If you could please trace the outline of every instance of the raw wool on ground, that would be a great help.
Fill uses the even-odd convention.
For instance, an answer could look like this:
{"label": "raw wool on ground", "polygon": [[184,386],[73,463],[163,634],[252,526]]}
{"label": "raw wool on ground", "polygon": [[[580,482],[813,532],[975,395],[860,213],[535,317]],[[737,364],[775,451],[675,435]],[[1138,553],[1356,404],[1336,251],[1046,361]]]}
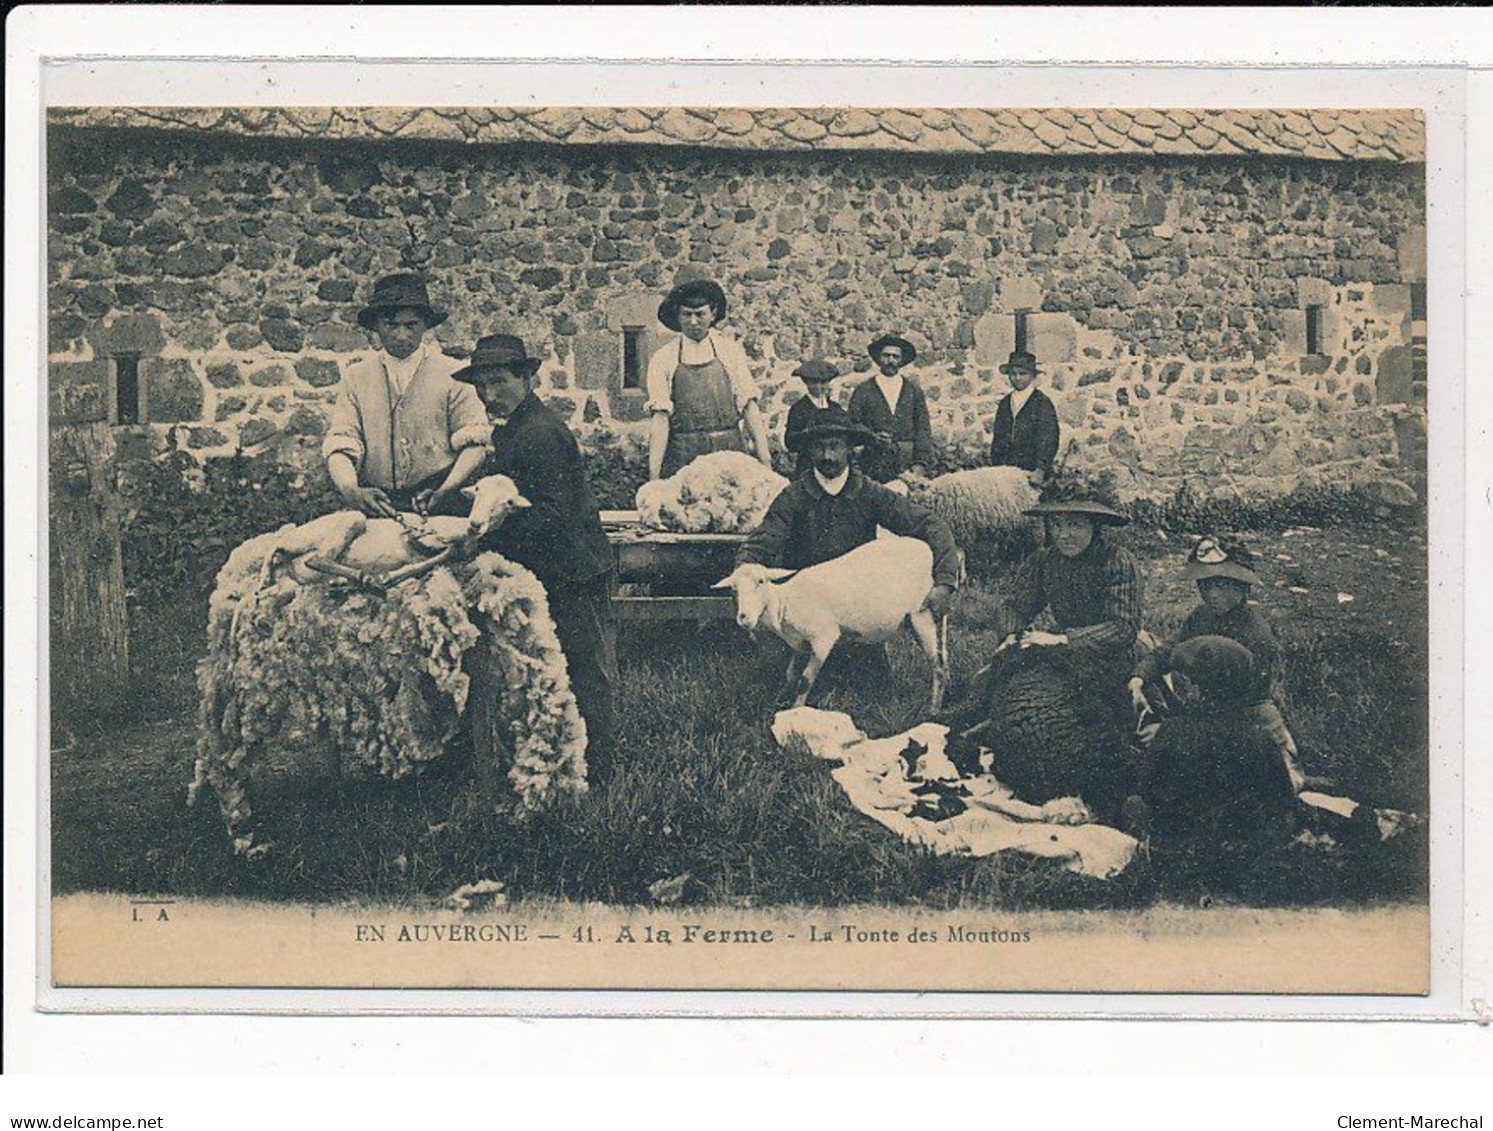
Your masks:
{"label": "raw wool on ground", "polygon": [[967,545],[981,536],[1018,530],[1030,520],[1023,513],[1038,501],[1038,492],[1029,482],[1030,473],[1016,467],[984,467],[954,472],[939,476],[914,489],[911,495],[948,521],[957,543]]}
{"label": "raw wool on ground", "polygon": [[637,493],[637,507],[645,524],[664,530],[685,533],[750,533],[761,521],[773,501],[789,481],[744,452],[722,451],[697,457],[673,476],[644,484]]}
{"label": "raw wool on ground", "polygon": [[472,685],[463,660],[483,637],[491,641],[494,683],[502,689],[501,713],[508,719],[513,757],[506,776],[523,810],[537,809],[560,795],[585,791],[584,734],[541,584],[526,570],[493,553],[401,584],[382,596],[316,582],[302,585],[287,573],[261,588],[263,560],[279,542],[279,531],[250,540],[233,551],[209,603],[208,653],[199,665],[198,782],[206,781],[215,791],[237,852],[254,848],[249,781],[254,765],[269,762],[305,769],[335,762],[341,776],[405,777],[440,756],[459,729]]}
{"label": "raw wool on ground", "polygon": [[[846,714],[799,707],[776,714],[771,732],[780,746],[841,763],[831,774],[857,809],[911,843],[926,847],[939,855],[989,856],[1009,849],[1065,861],[1068,871],[1108,879],[1125,870],[1139,845],[1135,839],[1115,829],[1089,822],[1089,813],[1076,798],[1055,799],[1039,807],[1022,803],[989,774],[962,777],[946,754],[947,727],[928,723],[885,739],[869,740]],[[955,795],[964,808],[938,820],[916,814],[933,796]],[[917,754],[911,767],[906,756],[910,742]],[[927,787],[935,782],[941,787],[931,793]]]}

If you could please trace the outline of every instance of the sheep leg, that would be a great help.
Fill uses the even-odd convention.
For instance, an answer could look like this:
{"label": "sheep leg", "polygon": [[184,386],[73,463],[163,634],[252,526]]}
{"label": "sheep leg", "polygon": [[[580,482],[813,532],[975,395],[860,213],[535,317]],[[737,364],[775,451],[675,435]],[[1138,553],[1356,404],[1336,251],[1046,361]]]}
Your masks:
{"label": "sheep leg", "polygon": [[811,653],[805,650],[795,650],[790,657],[784,683],[777,699],[777,705],[785,708],[792,705],[803,705],[795,702],[802,673]]}
{"label": "sheep leg", "polygon": [[941,709],[948,672],[945,645],[946,638],[941,631],[940,623],[936,622],[930,611],[924,608],[908,616],[907,623],[932,666],[931,711],[936,712]]}
{"label": "sheep leg", "polygon": [[386,593],[386,587],[380,580],[360,571],[337,562],[310,555],[305,559],[303,564],[310,569],[347,580],[359,586],[381,594]]}
{"label": "sheep leg", "polygon": [[383,580],[384,585],[390,587],[408,579],[422,575],[432,570],[446,561],[452,556],[453,548],[449,546],[432,557],[397,568],[384,575]]}
{"label": "sheep leg", "polygon": [[794,706],[801,707],[806,706],[807,700],[824,665],[838,640],[838,633],[833,636],[816,640],[811,642],[811,650],[799,679],[799,689]]}

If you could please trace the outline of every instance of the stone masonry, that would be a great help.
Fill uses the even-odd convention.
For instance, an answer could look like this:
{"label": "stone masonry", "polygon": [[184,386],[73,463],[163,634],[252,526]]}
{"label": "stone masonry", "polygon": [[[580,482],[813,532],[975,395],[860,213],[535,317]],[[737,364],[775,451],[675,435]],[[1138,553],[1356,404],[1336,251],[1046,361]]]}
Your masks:
{"label": "stone masonry", "polygon": [[[1412,366],[1412,292],[1423,279],[1424,171],[1404,123],[1334,117],[1306,147],[1267,157],[1237,141],[1222,155],[1143,146],[1129,135],[1204,137],[1169,113],[1129,111],[1125,145],[1052,144],[1041,151],[899,151],[816,144],[839,135],[774,118],[804,138],[793,149],[723,144],[733,112],[718,112],[709,139],[575,145],[567,139],[470,142],[429,137],[255,135],[244,127],[89,120],[64,110],[52,124],[49,159],[49,323],[52,406],[117,406],[116,358],[137,359],[145,423],[119,426],[123,449],[143,455],[172,444],[208,458],[244,448],[313,466],[342,366],[373,348],[352,317],[376,276],[417,266],[452,316],[435,337],[458,357],[484,332],[514,331],[545,356],[538,389],[588,443],[643,445],[642,394],[623,377],[628,346],[643,358],[667,337],[653,316],[660,297],[686,262],[715,272],[732,302],[726,329],[741,338],[758,374],[773,435],[800,389],[790,370],[816,353],[841,367],[840,396],[871,370],[864,344],[884,329],[905,331],[922,350],[912,373],[927,389],[937,438],[960,459],[979,458],[1006,382],[997,371],[1022,327],[1062,419],[1067,460],[1116,470],[1128,495],[1166,495],[1186,480],[1199,492],[1279,493],[1305,482],[1377,484],[1392,503],[1423,482],[1425,387]],[[1084,121],[1044,110],[1033,135],[1104,136]],[[907,123],[878,111],[877,130]]]}

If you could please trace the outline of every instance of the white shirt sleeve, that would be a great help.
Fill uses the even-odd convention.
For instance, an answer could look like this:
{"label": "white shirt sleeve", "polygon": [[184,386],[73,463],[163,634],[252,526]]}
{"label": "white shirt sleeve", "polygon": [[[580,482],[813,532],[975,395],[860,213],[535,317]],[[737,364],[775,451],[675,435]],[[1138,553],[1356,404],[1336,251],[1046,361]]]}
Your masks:
{"label": "white shirt sleeve", "polygon": [[759,398],[759,390],[750,370],[749,362],[744,350],[738,341],[717,335],[715,339],[718,356],[726,370],[739,414],[746,409],[747,404]]}
{"label": "white shirt sleeve", "polygon": [[645,406],[647,412],[660,412],[668,414],[673,413],[672,386],[673,374],[678,362],[679,352],[677,341],[671,341],[655,351],[650,359],[646,379],[647,400]]}

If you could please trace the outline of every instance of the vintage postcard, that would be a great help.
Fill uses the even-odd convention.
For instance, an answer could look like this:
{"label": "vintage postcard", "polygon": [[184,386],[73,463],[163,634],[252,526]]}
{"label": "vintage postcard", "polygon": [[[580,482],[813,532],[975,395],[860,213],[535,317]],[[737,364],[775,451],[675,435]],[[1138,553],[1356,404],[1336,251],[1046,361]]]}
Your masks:
{"label": "vintage postcard", "polygon": [[1427,115],[1420,105],[1043,105],[947,98],[915,102],[222,105],[53,101],[45,111],[45,195],[49,700],[46,999],[76,1009],[80,990],[870,991],[1343,996],[1391,1013],[1431,992],[1434,821],[1460,823],[1459,798],[1432,794],[1431,529],[1440,338],[1428,311]]}

